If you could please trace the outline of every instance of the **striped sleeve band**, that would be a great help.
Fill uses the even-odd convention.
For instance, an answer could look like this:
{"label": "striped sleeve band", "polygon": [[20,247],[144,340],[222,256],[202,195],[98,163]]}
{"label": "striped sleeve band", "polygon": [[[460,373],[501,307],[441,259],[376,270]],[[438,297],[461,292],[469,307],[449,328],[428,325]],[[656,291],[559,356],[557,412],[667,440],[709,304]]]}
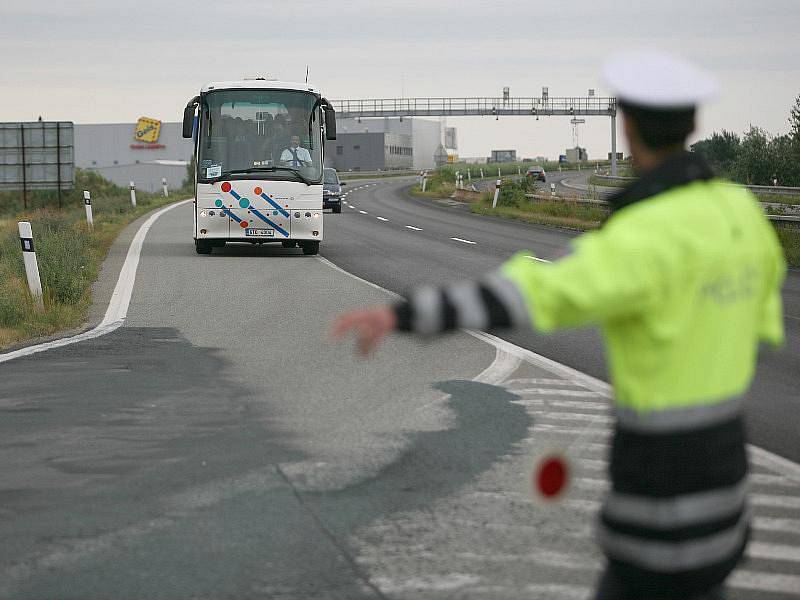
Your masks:
{"label": "striped sleeve band", "polygon": [[461,328],[479,330],[484,330],[503,327],[517,327],[531,324],[529,314],[522,296],[514,283],[498,273],[494,273],[477,282],[461,282],[443,287],[427,287],[419,288],[412,293],[408,300],[396,304],[394,308],[399,330],[429,335]]}

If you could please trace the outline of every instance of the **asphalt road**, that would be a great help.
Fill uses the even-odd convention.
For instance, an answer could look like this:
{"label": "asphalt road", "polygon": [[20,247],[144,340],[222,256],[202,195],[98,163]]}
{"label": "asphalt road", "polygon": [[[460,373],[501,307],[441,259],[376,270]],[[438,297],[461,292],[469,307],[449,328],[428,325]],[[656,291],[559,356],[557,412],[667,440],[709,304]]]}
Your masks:
{"label": "asphalt road", "polygon": [[[459,202],[436,202],[412,198],[407,193],[408,181],[395,181],[363,187],[348,196],[349,205],[342,216],[325,221],[331,232],[322,253],[341,267],[402,295],[416,285],[469,278],[494,268],[517,251],[527,248],[543,259],[556,256],[576,234],[561,230],[472,215]],[[753,443],[800,463],[800,307],[800,271],[791,271],[783,289],[785,315],[786,345],[779,353],[766,348],[760,357],[757,376],[750,395],[749,424]],[[592,330],[578,330],[546,336],[525,332],[494,332],[507,340],[596,377],[608,380],[599,335]],[[566,173],[554,173],[552,181],[575,175]],[[472,243],[451,239],[458,238]]]}
{"label": "asphalt road", "polygon": [[[186,230],[192,210],[186,204],[161,215],[147,235],[124,327],[106,335],[0,364],[0,599],[223,598],[326,599],[587,598],[603,561],[591,541],[592,523],[604,488],[609,423],[607,387],[498,341],[460,333],[430,341],[396,336],[369,362],[354,358],[350,345],[334,346],[325,339],[331,319],[345,308],[386,301],[389,295],[322,260],[279,248],[232,246],[208,256],[196,256]],[[565,242],[563,233],[482,219],[406,200],[399,181],[352,185],[345,214],[326,216],[325,256],[378,284],[401,291],[418,282],[453,279],[494,267],[506,253],[509,236],[549,257]],[[755,528],[748,561],[731,577],[731,599],[793,598],[800,587],[800,471],[756,451],[752,454]],[[568,453],[575,471],[569,495],[551,506],[530,499],[528,477],[537,457],[556,448]],[[549,351],[572,353],[603,369],[592,332],[574,332],[546,343]],[[520,333],[519,343],[539,343]],[[492,227],[505,239],[492,241]]]}

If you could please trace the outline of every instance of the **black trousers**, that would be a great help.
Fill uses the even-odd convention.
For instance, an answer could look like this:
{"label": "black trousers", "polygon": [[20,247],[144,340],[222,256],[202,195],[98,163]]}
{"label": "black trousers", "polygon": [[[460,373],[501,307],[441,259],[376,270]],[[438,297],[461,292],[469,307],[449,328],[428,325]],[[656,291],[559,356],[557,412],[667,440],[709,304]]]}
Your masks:
{"label": "black trousers", "polygon": [[594,600],[725,600],[722,586],[717,586],[699,593],[693,593],[689,594],[646,589],[639,586],[633,586],[620,578],[607,568],[599,581],[596,594]]}

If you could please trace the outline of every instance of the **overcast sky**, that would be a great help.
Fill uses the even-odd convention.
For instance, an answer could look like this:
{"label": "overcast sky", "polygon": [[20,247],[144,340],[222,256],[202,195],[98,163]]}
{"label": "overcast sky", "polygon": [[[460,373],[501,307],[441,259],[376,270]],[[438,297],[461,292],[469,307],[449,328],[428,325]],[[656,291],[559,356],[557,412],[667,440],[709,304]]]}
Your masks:
{"label": "overcast sky", "polygon": [[[0,54],[4,57],[0,80],[0,121],[59,119],[85,123],[130,122],[143,115],[177,122],[185,104],[207,82],[265,73],[286,80],[302,80],[309,65],[311,82],[330,99],[413,96],[493,96],[509,85],[512,96],[538,96],[547,84],[551,96],[583,95],[592,87],[603,93],[597,77],[604,58],[614,52],[650,48],[673,50],[709,69],[720,80],[722,95],[701,112],[700,136],[723,128],[743,132],[752,123],[775,133],[786,133],[789,108],[800,92],[800,0],[682,0],[658,1],[579,0],[543,2],[507,0],[499,5],[471,0],[342,1],[292,0],[281,1],[131,0],[1,0],[0,5]],[[556,156],[573,142],[568,118],[472,118],[449,118],[458,129],[460,156],[485,156],[492,148],[516,148],[522,156]],[[591,157],[602,156],[609,150],[609,119],[589,118],[579,134]]]}

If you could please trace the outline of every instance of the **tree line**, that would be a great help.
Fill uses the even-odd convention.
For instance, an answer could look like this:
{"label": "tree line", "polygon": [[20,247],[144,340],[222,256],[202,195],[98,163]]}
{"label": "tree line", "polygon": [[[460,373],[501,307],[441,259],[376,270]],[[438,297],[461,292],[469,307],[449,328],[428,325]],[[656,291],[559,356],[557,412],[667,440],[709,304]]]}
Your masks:
{"label": "tree line", "polygon": [[717,173],[736,182],[753,185],[772,185],[776,179],[778,185],[791,186],[800,186],[800,96],[799,94],[789,114],[790,131],[786,134],[774,136],[761,128],[753,126],[742,136],[726,130],[715,132],[709,137],[692,144],[691,150],[701,155],[707,160]]}

